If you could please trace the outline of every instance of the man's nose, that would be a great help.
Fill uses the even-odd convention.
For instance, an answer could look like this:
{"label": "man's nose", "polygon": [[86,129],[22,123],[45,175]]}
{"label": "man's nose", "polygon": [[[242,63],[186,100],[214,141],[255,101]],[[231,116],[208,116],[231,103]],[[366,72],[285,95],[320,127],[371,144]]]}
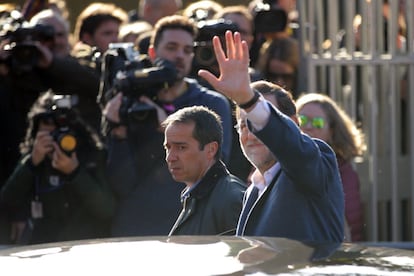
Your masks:
{"label": "man's nose", "polygon": [[185,54],[184,49],[178,49],[176,52],[176,57],[183,58]]}
{"label": "man's nose", "polygon": [[172,152],[174,151],[168,150],[170,151],[166,151],[166,161],[169,162],[176,160],[176,155]]}

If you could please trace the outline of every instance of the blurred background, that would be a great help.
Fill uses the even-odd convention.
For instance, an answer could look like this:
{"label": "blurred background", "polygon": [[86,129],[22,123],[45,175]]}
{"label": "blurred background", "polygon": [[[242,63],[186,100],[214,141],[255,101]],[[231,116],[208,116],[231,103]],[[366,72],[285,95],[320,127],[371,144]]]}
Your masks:
{"label": "blurred background", "polygon": [[[139,0],[134,0],[112,1],[101,1],[79,0],[71,0],[66,2],[70,13],[69,17],[71,24],[71,30],[73,31],[74,26],[77,15],[79,14],[81,10],[91,3],[95,2],[114,3],[125,10],[128,11],[135,9],[138,9],[138,4]],[[246,0],[220,0],[216,1],[223,5],[246,4],[250,1]],[[17,4],[23,6],[25,0],[18,1],[7,1],[5,2]],[[184,8],[190,3],[195,1],[186,0],[182,0]]]}

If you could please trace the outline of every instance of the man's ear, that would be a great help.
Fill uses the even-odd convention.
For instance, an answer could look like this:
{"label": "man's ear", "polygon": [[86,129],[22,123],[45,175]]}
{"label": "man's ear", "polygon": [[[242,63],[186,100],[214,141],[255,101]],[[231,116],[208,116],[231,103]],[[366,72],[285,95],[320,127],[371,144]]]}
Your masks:
{"label": "man's ear", "polygon": [[155,49],[151,44],[148,49],[148,54],[152,62],[153,61],[154,61],[156,57],[156,54]]}
{"label": "man's ear", "polygon": [[216,154],[218,150],[218,143],[216,142],[210,142],[210,143],[206,145],[207,149],[208,155],[213,159]]}

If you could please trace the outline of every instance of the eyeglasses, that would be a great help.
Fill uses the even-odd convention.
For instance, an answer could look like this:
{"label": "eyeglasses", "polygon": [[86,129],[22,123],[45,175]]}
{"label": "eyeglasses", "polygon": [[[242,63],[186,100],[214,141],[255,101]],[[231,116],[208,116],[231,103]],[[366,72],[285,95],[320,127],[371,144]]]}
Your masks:
{"label": "eyeglasses", "polygon": [[303,115],[299,115],[300,123],[300,127],[304,127],[305,126],[310,122],[312,127],[317,129],[321,129],[325,127],[326,121],[325,119],[321,117],[317,117],[311,118],[307,116]]}

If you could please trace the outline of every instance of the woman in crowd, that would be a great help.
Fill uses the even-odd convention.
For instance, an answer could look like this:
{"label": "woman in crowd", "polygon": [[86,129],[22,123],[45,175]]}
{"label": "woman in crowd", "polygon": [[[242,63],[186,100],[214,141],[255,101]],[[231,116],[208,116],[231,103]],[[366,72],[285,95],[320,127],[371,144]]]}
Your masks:
{"label": "woman in crowd", "polygon": [[363,135],[345,111],[340,107],[327,95],[316,93],[310,93],[300,96],[296,102],[300,120],[300,126],[303,131],[312,137],[321,139],[328,143],[336,153],[345,196],[345,216],[351,235],[350,240],[355,241],[359,241],[363,240],[363,229],[364,225],[363,216],[363,210],[360,193],[360,184],[358,175],[353,166],[353,159],[358,156],[362,155],[365,149],[365,145]]}

